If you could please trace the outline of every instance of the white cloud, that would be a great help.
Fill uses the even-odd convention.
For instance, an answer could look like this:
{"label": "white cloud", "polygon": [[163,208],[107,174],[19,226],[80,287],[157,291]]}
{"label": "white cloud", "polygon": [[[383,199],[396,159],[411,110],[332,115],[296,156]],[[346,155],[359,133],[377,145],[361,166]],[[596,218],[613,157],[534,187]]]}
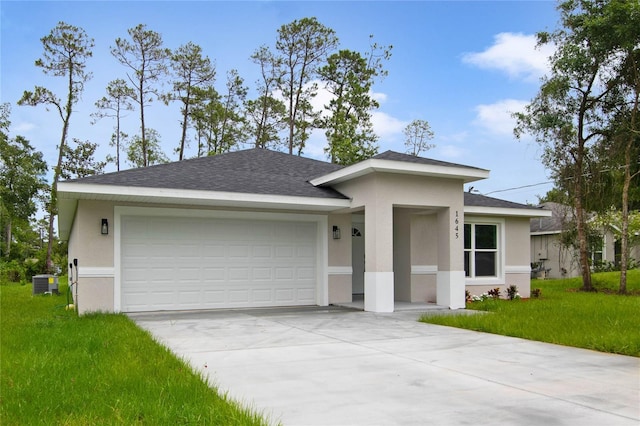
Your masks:
{"label": "white cloud", "polygon": [[398,119],[384,112],[378,110],[372,113],[372,122],[375,133],[378,135],[382,143],[386,140],[391,141],[395,140],[402,132],[408,123],[408,122]]}
{"label": "white cloud", "polygon": [[[396,118],[384,112],[378,110],[372,112],[371,119],[374,131],[378,137],[381,145],[386,146],[398,141],[398,136],[402,135],[402,130],[409,123]],[[326,159],[326,155],[323,150],[326,143],[326,138],[324,134],[324,130],[316,129],[311,134],[304,151],[306,156],[318,159]],[[323,82],[315,80],[305,85],[305,89],[309,87],[313,84],[317,84],[317,95],[311,99],[311,105],[315,111],[320,111],[323,117],[327,117],[329,113],[325,110],[324,106],[329,104],[334,95],[329,92]],[[370,95],[382,105],[387,99],[387,95],[380,92],[372,92]],[[280,92],[276,92],[274,96],[283,100]],[[396,149],[395,145],[390,147]]]}
{"label": "white cloud", "polygon": [[528,102],[520,100],[509,99],[505,99],[492,104],[488,104],[478,105],[475,109],[477,113],[476,118],[472,123],[483,128],[492,134],[503,135],[511,135],[516,124],[516,120],[512,116],[513,113],[523,111]]}
{"label": "white cloud", "polygon": [[482,52],[465,54],[462,59],[466,63],[472,64],[484,69],[493,69],[502,71],[512,78],[521,78],[527,81],[538,81],[549,69],[549,63],[548,58],[553,54],[554,46],[549,44],[536,48],[537,41],[535,35],[527,35],[520,33],[499,33],[494,38],[494,44]]}
{"label": "white cloud", "polygon": [[25,134],[36,128],[36,126],[34,123],[26,122],[20,122],[16,124],[11,126],[11,133],[14,134]]}

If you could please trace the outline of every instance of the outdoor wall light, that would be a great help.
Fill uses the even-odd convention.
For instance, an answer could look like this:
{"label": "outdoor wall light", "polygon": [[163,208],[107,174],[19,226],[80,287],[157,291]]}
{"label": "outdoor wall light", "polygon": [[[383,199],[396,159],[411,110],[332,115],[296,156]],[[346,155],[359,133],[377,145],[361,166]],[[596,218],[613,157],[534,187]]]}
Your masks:
{"label": "outdoor wall light", "polygon": [[108,221],[106,218],[102,218],[101,221],[101,234],[104,235],[108,235],[109,231],[108,225]]}
{"label": "outdoor wall light", "polygon": [[333,239],[340,239],[341,237],[341,232],[339,227],[334,225],[333,228]]}

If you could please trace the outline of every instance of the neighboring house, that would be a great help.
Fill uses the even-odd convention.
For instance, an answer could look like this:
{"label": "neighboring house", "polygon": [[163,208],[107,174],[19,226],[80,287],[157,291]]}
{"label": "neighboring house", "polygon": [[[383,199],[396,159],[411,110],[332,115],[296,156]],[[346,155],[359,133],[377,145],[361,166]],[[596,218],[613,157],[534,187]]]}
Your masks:
{"label": "neighboring house", "polygon": [[60,182],[58,186],[60,238],[69,242],[69,260],[78,259],[79,278],[77,307],[81,313],[98,310],[123,312],[336,304],[352,302],[353,295],[364,295],[365,311],[392,312],[396,301],[436,303],[454,309],[465,307],[465,289],[476,295],[494,287],[516,284],[523,298],[530,295],[529,218],[547,216],[551,213],[537,208],[464,192],[463,184],[489,177],[488,170],[386,151],[368,160],[346,167],[262,149],[254,149]]}
{"label": "neighboring house", "polygon": [[[573,218],[573,213],[571,207],[562,204],[551,202],[541,203],[540,207],[552,212],[552,217],[544,217],[532,218],[530,222],[532,277],[543,278],[564,278],[580,276],[579,251],[573,247],[562,244],[561,235]],[[620,245],[615,236],[613,227],[608,226],[599,231],[600,237],[589,252],[591,266],[604,263],[618,264],[620,257]],[[636,245],[630,248],[630,258],[640,261],[640,246]]]}

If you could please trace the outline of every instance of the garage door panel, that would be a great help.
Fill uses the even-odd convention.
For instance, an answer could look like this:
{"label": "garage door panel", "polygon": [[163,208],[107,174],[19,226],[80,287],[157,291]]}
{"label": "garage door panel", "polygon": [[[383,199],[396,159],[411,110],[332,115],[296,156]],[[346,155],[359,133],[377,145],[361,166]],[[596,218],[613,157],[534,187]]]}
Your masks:
{"label": "garage door panel", "polygon": [[297,292],[297,299],[300,300],[305,301],[311,304],[315,301],[315,291],[308,289],[298,289]]}
{"label": "garage door panel", "polygon": [[140,217],[123,216],[121,223],[121,290],[123,311],[171,310],[186,309],[206,309],[230,307],[253,307],[316,304],[316,250],[317,226],[316,222],[252,221],[233,219]]}
{"label": "garage door panel", "polygon": [[267,267],[263,268],[258,267],[254,267],[253,269],[252,267],[252,279],[255,281],[271,281],[273,277],[272,273],[272,269]]}

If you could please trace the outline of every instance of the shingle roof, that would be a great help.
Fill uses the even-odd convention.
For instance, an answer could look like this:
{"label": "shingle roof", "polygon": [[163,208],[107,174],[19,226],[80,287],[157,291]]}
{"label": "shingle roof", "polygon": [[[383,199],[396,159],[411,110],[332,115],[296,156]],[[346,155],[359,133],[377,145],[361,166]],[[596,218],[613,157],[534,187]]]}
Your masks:
{"label": "shingle roof", "polygon": [[[86,184],[172,189],[181,190],[198,190],[255,194],[347,199],[344,195],[330,187],[314,186],[309,181],[316,177],[325,175],[344,167],[339,165],[264,149],[249,149],[212,156],[98,175],[67,181]],[[464,197],[464,204],[468,206],[537,209],[535,207],[465,192]],[[387,151],[372,158],[376,159],[453,167],[477,168],[404,154],[391,151]]]}
{"label": "shingle roof", "polygon": [[465,192],[464,195],[464,206],[486,207],[505,208],[530,209],[536,210],[540,208],[539,207],[517,203],[473,193]]}
{"label": "shingle roof", "polygon": [[553,202],[541,203],[540,207],[547,209],[552,211],[552,216],[548,217],[531,219],[530,226],[530,232],[535,233],[554,233],[561,232],[564,228],[564,224],[568,221],[570,221],[573,215],[572,209],[568,206]]}
{"label": "shingle roof", "polygon": [[394,161],[398,161],[421,164],[440,166],[448,167],[465,168],[480,170],[486,170],[486,169],[448,162],[433,159],[406,154],[404,154],[389,150],[372,157],[374,159],[380,159]]}
{"label": "shingle roof", "polygon": [[311,178],[337,170],[342,166],[306,158],[263,149],[251,149],[240,151],[135,169],[87,177],[69,182],[105,185],[157,188],[197,190],[310,197],[347,199],[343,195],[331,188],[316,187],[308,182]]}

